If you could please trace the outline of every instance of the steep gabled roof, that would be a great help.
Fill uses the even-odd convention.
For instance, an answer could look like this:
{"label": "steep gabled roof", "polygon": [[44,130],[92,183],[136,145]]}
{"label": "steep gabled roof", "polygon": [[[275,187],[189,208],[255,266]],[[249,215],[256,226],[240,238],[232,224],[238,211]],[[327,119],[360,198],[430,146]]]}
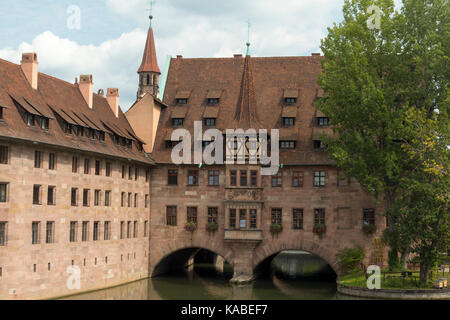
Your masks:
{"label": "steep gabled roof", "polygon": [[161,73],[157,62],[156,52],[153,31],[151,27],[150,27],[148,31],[148,33],[144,51],[143,55],[142,62],[138,70],[138,73],[145,72],[150,72]]}

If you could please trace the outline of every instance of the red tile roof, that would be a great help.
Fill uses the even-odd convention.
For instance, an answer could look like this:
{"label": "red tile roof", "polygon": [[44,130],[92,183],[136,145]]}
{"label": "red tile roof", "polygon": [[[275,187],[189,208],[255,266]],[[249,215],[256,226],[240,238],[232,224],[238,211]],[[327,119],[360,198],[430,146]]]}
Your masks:
{"label": "red tile roof", "polygon": [[[296,140],[296,149],[287,151],[280,150],[280,163],[296,165],[330,165],[331,161],[325,152],[315,150],[313,144],[313,135],[325,131],[329,132],[331,128],[317,128],[317,111],[313,104],[317,98],[318,87],[317,78],[321,70],[320,57],[316,56],[302,57],[250,57],[243,59],[241,55],[233,58],[173,58],[171,61],[163,100],[168,106],[161,114],[152,157],[157,163],[171,163],[171,149],[167,149],[165,141],[173,130],[171,116],[176,108],[188,108],[182,125],[193,134],[193,121],[201,121],[207,108],[217,108],[216,128],[223,132],[225,129],[249,125],[269,129],[275,128],[280,129],[280,135]],[[289,107],[289,115],[296,117],[294,127],[283,128],[282,114],[285,107]],[[213,90],[221,90],[220,100],[218,106],[208,106],[207,101],[208,93]],[[286,89],[298,93],[297,102],[292,105],[285,105],[284,98]],[[184,91],[190,92],[187,105],[176,105],[177,93]],[[203,132],[208,128],[203,127]]]}
{"label": "red tile roof", "polygon": [[[135,134],[123,113],[119,110],[119,117],[116,118],[105,98],[101,95],[93,94],[93,109],[89,108],[80,92],[78,86],[42,73],[38,74],[38,90],[33,90],[22,71],[19,65],[0,59],[0,106],[8,107],[3,113],[3,121],[0,121],[0,138],[11,138],[86,151],[127,159],[131,159],[139,162],[149,164],[153,163],[143,151],[139,151],[135,142],[130,148],[116,144],[109,135],[111,131],[102,123],[109,123],[120,131],[126,137],[136,141]],[[99,129],[105,133],[105,141],[91,140],[85,136],[81,137],[65,134],[59,122],[58,116],[70,123],[77,124],[95,129]],[[27,109],[32,108],[42,115],[50,117],[50,123],[49,130],[42,130],[39,126],[29,127],[24,121],[14,100]]]}
{"label": "red tile roof", "polygon": [[156,52],[154,39],[153,32],[152,28],[149,28],[146,42],[143,57],[142,62],[138,70],[138,73],[143,72],[155,72],[160,74],[161,73],[157,62]]}

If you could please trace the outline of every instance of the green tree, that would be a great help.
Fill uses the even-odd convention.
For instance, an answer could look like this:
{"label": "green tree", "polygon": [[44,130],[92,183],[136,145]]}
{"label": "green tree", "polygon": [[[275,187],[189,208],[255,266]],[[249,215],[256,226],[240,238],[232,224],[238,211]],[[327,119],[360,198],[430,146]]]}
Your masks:
{"label": "green tree", "polygon": [[[323,137],[330,156],[347,175],[355,177],[364,188],[385,204],[387,223],[386,238],[390,247],[390,266],[394,265],[400,251],[405,258],[418,238],[409,234],[409,225],[403,221],[410,219],[410,212],[399,212],[404,196],[405,178],[420,181],[417,169],[417,159],[404,151],[405,142],[410,141],[414,131],[405,120],[412,110],[423,110],[421,117],[427,119],[435,117],[437,111],[448,108],[448,81],[449,77],[448,56],[450,40],[449,33],[449,0],[404,0],[401,12],[395,11],[393,0],[346,0],[343,9],[344,20],[328,29],[328,36],[322,40],[321,47],[325,57],[322,63],[322,72],[318,80],[325,93],[325,98],[319,100],[317,107],[329,117],[335,134],[331,137]],[[377,12],[367,10],[373,5],[380,9],[380,28],[369,28],[368,22]],[[426,196],[421,201],[432,201]]]}

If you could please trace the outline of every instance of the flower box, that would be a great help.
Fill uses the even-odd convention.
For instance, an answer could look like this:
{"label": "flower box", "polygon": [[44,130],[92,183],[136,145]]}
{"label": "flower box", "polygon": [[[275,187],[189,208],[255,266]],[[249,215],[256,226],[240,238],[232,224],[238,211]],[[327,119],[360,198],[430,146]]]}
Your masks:
{"label": "flower box", "polygon": [[313,229],[313,233],[317,234],[320,238],[324,233],[325,235],[326,229],[326,228],[325,224],[316,224],[318,225],[314,225]]}
{"label": "flower box", "polygon": [[279,224],[273,223],[272,225],[271,223],[270,229],[270,233],[271,231],[272,235],[275,235],[281,232],[283,228],[281,224]]}
{"label": "flower box", "polygon": [[375,233],[376,231],[376,226],[372,224],[364,224],[362,228],[362,231],[367,235],[371,235]]}
{"label": "flower box", "polygon": [[211,233],[213,233],[218,230],[218,224],[215,222],[209,222],[206,226],[206,230]]}
{"label": "flower box", "polygon": [[187,222],[185,225],[185,230],[190,232],[194,232],[197,228],[197,224],[194,222]]}

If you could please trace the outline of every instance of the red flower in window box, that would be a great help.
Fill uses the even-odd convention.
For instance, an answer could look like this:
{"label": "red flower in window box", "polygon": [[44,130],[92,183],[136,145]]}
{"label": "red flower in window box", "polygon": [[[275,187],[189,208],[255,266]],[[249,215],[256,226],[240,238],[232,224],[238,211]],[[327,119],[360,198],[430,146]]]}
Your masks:
{"label": "red flower in window box", "polygon": [[197,228],[197,224],[194,222],[187,222],[185,225],[185,230],[190,232],[194,232]]}
{"label": "red flower in window box", "polygon": [[213,233],[218,230],[218,224],[215,222],[210,222],[206,225],[206,229],[209,233]]}
{"label": "red flower in window box", "polygon": [[325,224],[316,224],[318,225],[314,225],[313,230],[313,232],[321,237],[326,231],[326,227]]}

